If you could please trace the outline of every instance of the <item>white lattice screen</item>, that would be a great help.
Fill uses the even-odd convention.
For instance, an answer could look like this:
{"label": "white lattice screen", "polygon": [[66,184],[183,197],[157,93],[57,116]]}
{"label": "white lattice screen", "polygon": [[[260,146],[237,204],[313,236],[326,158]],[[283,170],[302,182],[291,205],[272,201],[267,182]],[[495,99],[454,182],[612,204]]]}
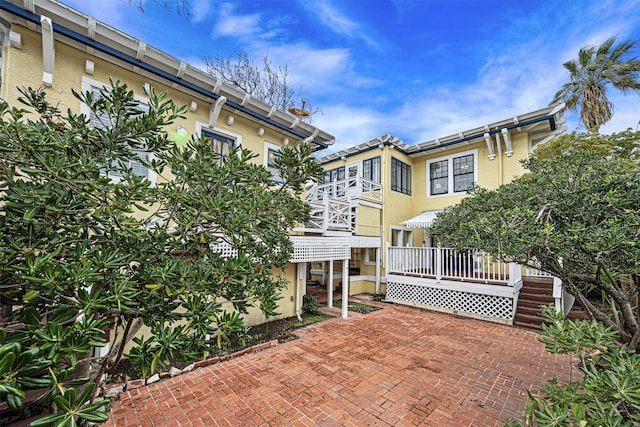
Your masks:
{"label": "white lattice screen", "polygon": [[330,237],[290,236],[294,246],[294,252],[290,261],[296,262],[326,261],[331,260],[345,260],[350,259],[351,254],[350,245],[350,238]]}
{"label": "white lattice screen", "polygon": [[[294,251],[290,260],[291,263],[318,261],[341,260],[351,259],[350,238],[325,237],[290,236],[294,246]],[[237,255],[237,251],[228,243],[221,241],[210,247],[217,252],[226,257],[233,257]]]}
{"label": "white lattice screen", "polygon": [[491,295],[487,293],[480,294],[466,291],[462,288],[454,289],[439,287],[437,283],[430,283],[425,278],[421,284],[402,283],[387,277],[386,292],[386,299],[396,303],[422,306],[462,315],[485,318],[489,320],[495,319],[501,323],[512,321],[513,303],[513,298],[500,295]]}

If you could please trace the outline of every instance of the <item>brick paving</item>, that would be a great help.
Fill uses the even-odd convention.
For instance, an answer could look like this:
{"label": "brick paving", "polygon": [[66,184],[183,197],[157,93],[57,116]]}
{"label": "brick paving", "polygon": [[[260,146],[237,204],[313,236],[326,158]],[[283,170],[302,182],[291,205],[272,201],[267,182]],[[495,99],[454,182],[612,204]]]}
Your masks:
{"label": "brick paving", "polygon": [[511,417],[520,418],[530,389],[536,390],[552,376],[563,382],[568,381],[571,361],[568,357],[548,354],[531,331],[406,307],[379,303],[384,309],[364,315],[351,314],[348,320],[336,318],[295,331],[300,338],[260,352],[246,355],[121,394],[121,400],[115,403],[106,426],[469,426],[500,426]]}

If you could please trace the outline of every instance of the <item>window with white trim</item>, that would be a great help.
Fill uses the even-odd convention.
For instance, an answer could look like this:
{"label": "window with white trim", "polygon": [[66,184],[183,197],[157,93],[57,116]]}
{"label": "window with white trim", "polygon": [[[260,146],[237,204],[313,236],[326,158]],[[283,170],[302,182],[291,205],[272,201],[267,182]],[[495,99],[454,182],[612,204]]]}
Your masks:
{"label": "window with white trim", "polygon": [[210,128],[205,122],[196,121],[196,135],[200,135],[204,139],[210,142],[212,150],[219,155],[219,163],[221,164],[223,158],[229,155],[232,148],[242,145],[242,135],[228,131],[228,130],[216,127]]}
{"label": "window with white trim", "polygon": [[[123,166],[130,169],[135,175],[143,177],[150,181],[151,185],[155,185],[157,176],[156,172],[148,168],[143,162],[149,162],[152,158],[152,154],[142,149],[132,149],[131,151],[136,154],[141,161],[131,159]],[[88,107],[85,103],[81,103],[80,112],[89,118],[89,127],[96,128],[109,128],[111,125],[110,117],[106,114],[97,114]],[[100,95],[100,90],[109,86],[107,84],[82,76],[82,93],[90,91],[96,100]],[[114,160],[113,164],[118,170],[111,170],[106,174],[114,182],[119,182],[123,177],[121,170]],[[133,97],[138,101],[138,107],[144,112],[149,112],[148,99],[138,96]]]}
{"label": "window with white trim", "polygon": [[391,227],[391,246],[396,247],[409,247],[413,245],[413,231],[405,229]]}
{"label": "window with white trim", "polygon": [[365,248],[364,251],[365,251],[364,264],[367,265],[376,265],[376,248]]}
{"label": "window with white trim", "polygon": [[427,197],[464,193],[477,182],[477,150],[469,151],[427,161]]}
{"label": "window with white trim", "polygon": [[278,169],[275,167],[274,162],[278,155],[280,151],[280,147],[272,143],[265,141],[264,166],[270,171],[272,180],[278,183],[282,183],[283,181]]}
{"label": "window with white trim", "polygon": [[213,152],[219,156],[219,164],[221,165],[224,158],[229,156],[230,151],[234,147],[236,142],[235,138],[216,132],[203,129],[202,128],[201,133],[202,138],[209,141],[211,145]]}
{"label": "window with white trim", "polygon": [[407,195],[411,195],[412,177],[412,167],[409,165],[393,157],[392,156],[391,169],[391,190],[402,193]]}
{"label": "window with white trim", "polygon": [[362,165],[363,168],[362,173],[363,178],[380,184],[381,176],[381,158],[382,157],[378,156],[370,159],[363,160]]}

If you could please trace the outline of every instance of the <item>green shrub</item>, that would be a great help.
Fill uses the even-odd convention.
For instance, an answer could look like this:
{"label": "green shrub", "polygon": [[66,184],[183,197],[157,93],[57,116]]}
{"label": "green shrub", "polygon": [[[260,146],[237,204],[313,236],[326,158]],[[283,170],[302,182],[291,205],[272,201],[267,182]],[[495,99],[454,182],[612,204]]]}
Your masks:
{"label": "green shrub", "polygon": [[575,354],[578,358],[581,377],[578,381],[571,381],[566,384],[559,384],[556,379],[552,379],[542,386],[539,394],[529,393],[530,401],[525,407],[524,414],[525,425],[519,421],[511,420],[505,425],[510,427],[521,426],[578,426],[582,427],[599,426],[640,426],[640,355],[619,342],[618,333],[596,321],[576,320],[569,320],[561,313],[557,314],[552,306],[543,307],[543,316],[546,320],[542,327],[540,342],[544,343],[548,351],[557,354]]}
{"label": "green shrub", "polygon": [[320,313],[319,309],[320,305],[316,297],[312,295],[303,295],[303,301],[302,310],[304,314],[309,314],[314,315]]}

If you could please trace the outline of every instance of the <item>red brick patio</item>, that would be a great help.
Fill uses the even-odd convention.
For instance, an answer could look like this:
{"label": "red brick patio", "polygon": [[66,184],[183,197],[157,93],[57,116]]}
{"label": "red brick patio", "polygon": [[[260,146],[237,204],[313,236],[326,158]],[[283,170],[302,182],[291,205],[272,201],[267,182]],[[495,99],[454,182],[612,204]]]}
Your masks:
{"label": "red brick patio", "polygon": [[554,376],[563,381],[569,380],[570,358],[546,353],[535,333],[521,329],[400,306],[380,304],[384,309],[365,315],[352,315],[346,320],[336,318],[295,331],[301,338],[263,351],[213,365],[122,394],[121,401],[115,404],[106,426],[367,426],[499,426],[512,417],[519,417],[527,400],[526,390],[538,388],[541,383]]}

